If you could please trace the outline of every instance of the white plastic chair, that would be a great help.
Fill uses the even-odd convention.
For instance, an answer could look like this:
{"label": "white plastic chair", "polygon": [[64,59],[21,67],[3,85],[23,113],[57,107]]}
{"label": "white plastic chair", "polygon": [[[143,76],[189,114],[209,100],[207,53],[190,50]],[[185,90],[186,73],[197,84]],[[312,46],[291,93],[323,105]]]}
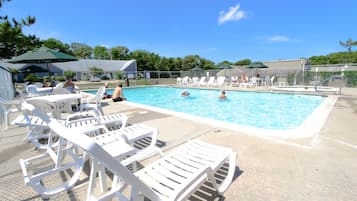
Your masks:
{"label": "white plastic chair", "polygon": [[211,87],[209,86],[213,87],[214,86],[215,78],[214,76],[211,76],[208,81],[206,85],[207,87]]}
{"label": "white plastic chair", "polygon": [[102,109],[102,105],[101,104],[104,92],[105,92],[105,88],[104,86],[99,88],[94,98],[94,100],[89,98],[85,99],[87,100],[82,101],[81,107],[81,111],[88,110],[94,110],[96,114],[101,115],[105,114],[104,113]]}
{"label": "white plastic chair", "polygon": [[176,81],[176,85],[179,86],[183,85],[182,84],[182,78],[181,77],[177,77]]}
{"label": "white plastic chair", "polygon": [[270,83],[271,85],[269,86],[274,86],[274,82],[275,76],[272,76],[270,79]]}
{"label": "white plastic chair", "polygon": [[206,85],[206,81],[205,83],[206,77],[201,77],[199,81],[199,82],[198,86],[202,86]]}
{"label": "white plastic chair", "polygon": [[182,86],[186,86],[186,87],[190,84],[191,84],[192,81],[190,77],[186,76],[182,79]]}
{"label": "white plastic chair", "polygon": [[[72,188],[78,180],[82,171],[85,162],[87,158],[85,153],[80,155],[77,151],[73,144],[69,143],[66,145],[66,141],[60,137],[59,140],[59,145],[55,151],[47,151],[40,155],[26,159],[20,159],[20,165],[22,170],[24,181],[26,186],[30,186],[44,198],[48,198],[50,196],[58,193]],[[22,104],[23,110],[27,110],[31,112],[35,113],[35,115],[40,117],[40,119],[46,123],[50,123],[51,119],[41,111],[37,109],[33,106],[24,102]],[[66,181],[60,182],[56,185],[47,185],[43,182],[56,175],[63,176],[63,173],[70,171],[69,177]],[[38,166],[44,162],[46,160],[46,166],[41,168],[41,172],[38,172]],[[57,121],[55,122],[62,127],[60,128],[65,128],[64,125]],[[76,130],[72,130],[73,134],[75,134]],[[65,156],[66,156],[66,160],[63,160]],[[56,133],[51,131],[51,133],[55,134]],[[47,160],[48,158],[53,160]]]}
{"label": "white plastic chair", "polygon": [[7,129],[8,129],[9,124],[10,114],[19,112],[20,110],[20,101],[14,100],[7,100],[0,97],[0,107],[1,107],[0,111],[4,112],[3,113],[4,122],[3,122],[5,131]]}
{"label": "white plastic chair", "polygon": [[216,85],[219,87],[223,87],[225,84],[225,77],[223,76],[219,76],[221,77],[217,77],[217,81]]}

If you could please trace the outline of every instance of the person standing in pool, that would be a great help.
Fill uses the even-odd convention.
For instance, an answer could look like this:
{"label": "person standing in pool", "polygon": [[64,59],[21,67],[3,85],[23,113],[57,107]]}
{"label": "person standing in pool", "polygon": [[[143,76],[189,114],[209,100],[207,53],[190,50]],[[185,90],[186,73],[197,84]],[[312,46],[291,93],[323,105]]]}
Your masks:
{"label": "person standing in pool", "polygon": [[118,87],[116,87],[113,93],[112,98],[113,102],[117,102],[127,100],[124,96],[122,86],[122,84],[119,84]]}

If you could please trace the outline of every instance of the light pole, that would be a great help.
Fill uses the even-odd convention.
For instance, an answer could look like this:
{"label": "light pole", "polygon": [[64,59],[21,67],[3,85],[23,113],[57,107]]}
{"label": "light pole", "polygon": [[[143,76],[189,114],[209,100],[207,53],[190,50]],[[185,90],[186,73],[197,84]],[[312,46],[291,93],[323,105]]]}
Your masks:
{"label": "light pole", "polygon": [[346,68],[347,70],[348,66],[349,65],[346,65],[341,68],[341,72],[340,87],[340,91],[339,92],[341,96],[342,90],[342,83],[344,79],[344,72]]}

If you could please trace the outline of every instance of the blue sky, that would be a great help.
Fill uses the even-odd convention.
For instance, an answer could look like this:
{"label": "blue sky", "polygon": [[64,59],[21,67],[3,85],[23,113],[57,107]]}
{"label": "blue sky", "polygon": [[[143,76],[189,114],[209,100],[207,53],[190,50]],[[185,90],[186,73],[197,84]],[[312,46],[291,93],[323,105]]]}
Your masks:
{"label": "blue sky", "polygon": [[321,55],[325,55],[333,52],[346,51],[339,44],[339,40],[346,41],[349,37],[357,41],[357,30],[356,26],[357,12],[357,0],[297,0],[293,1],[285,0],[273,0],[269,1],[259,0],[156,0],[149,1],[141,0],[120,1],[116,0],[60,0],[55,1],[43,0],[13,0],[10,2],[6,2],[1,9],[1,13],[18,18],[25,17],[29,15],[36,17],[36,24],[22,30],[27,34],[34,34],[43,39],[53,37],[65,43],[78,42],[87,44],[93,47],[97,45],[103,45],[107,47],[124,46],[128,47],[131,51],[140,49],[150,51],[166,57],[182,57],[195,54],[215,62],[226,60],[234,62],[243,59],[248,58],[254,61],[262,61],[282,59],[291,59]]}

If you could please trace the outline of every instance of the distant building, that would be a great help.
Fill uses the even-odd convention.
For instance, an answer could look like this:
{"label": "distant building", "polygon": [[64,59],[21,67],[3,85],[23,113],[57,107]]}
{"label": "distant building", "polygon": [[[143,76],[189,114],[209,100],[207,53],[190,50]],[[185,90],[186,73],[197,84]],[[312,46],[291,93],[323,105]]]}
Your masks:
{"label": "distant building", "polygon": [[312,68],[308,59],[292,59],[290,60],[281,60],[265,61],[261,62],[263,63],[269,67],[269,70],[273,70],[271,71],[278,70],[290,70],[288,71],[300,70],[304,69],[305,70],[309,70]]}
{"label": "distant building", "polygon": [[133,78],[137,76],[137,65],[136,60],[102,60],[86,59],[81,60],[69,62],[56,63],[42,64],[15,64],[7,63],[1,60],[0,65],[10,68],[18,69],[18,74],[17,81],[21,82],[30,72],[42,77],[46,75],[63,76],[65,71],[72,71],[76,73],[74,79],[79,80],[89,80],[91,77],[90,69],[93,67],[99,68],[103,70],[104,74],[107,78],[111,79],[115,78],[115,73],[120,72],[126,77]]}

